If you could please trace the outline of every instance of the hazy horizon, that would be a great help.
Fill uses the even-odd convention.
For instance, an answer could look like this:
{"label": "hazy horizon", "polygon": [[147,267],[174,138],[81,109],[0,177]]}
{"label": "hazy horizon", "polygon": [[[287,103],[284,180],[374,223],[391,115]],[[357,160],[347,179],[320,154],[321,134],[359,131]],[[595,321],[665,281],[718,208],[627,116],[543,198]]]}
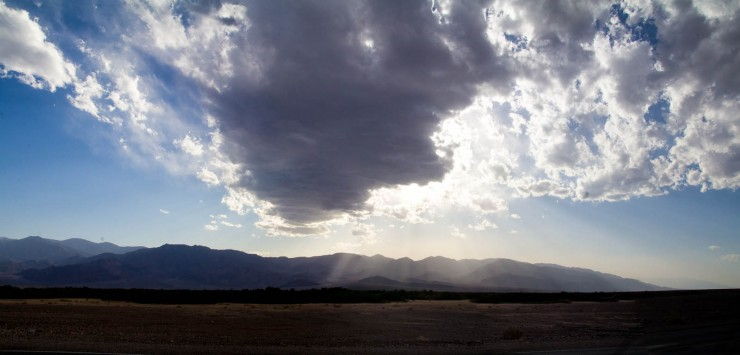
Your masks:
{"label": "hazy horizon", "polygon": [[431,256],[465,259],[506,258],[526,262],[581,267],[655,283],[701,282],[740,287],[740,61],[740,9],[735,2],[549,2],[314,1],[279,3],[266,1],[160,2],[60,2],[0,0],[0,236],[17,239],[33,235],[60,240],[74,237],[126,246],[201,245],[216,249],[233,249],[265,256],[312,256],[344,252],[418,260]]}
{"label": "hazy horizon", "polygon": [[[632,277],[596,269],[585,267],[581,265],[558,264],[544,261],[523,261],[534,264],[555,265],[572,268],[583,268],[606,273],[650,283],[658,286],[679,289],[705,289],[732,288],[733,286],[696,278],[684,277],[662,277],[648,278]],[[373,254],[366,254],[359,252],[335,251],[310,255],[303,254],[297,255],[273,255],[261,253],[257,251],[244,250],[236,248],[210,248],[218,250],[234,250],[269,258],[277,258],[286,257],[290,258],[301,257],[314,257],[341,254],[351,254],[372,257],[378,255],[392,259],[409,259],[415,262],[440,257],[451,259],[455,261],[470,260],[478,260],[501,259],[507,260],[522,261],[513,259],[493,256],[489,257],[481,257],[477,258],[465,257],[456,258],[442,255],[432,255],[413,257],[402,255],[392,256],[379,253]],[[209,246],[199,244],[177,243],[166,243],[159,245],[123,245],[112,243],[120,247],[133,247],[156,248],[171,245],[198,246],[207,247]],[[97,243],[104,243],[104,240],[96,241],[78,237],[60,238],[51,238],[36,235],[24,237],[39,237],[45,239],[59,241],[63,241],[71,239],[82,239]],[[0,236],[0,238],[4,238],[17,240],[25,238],[8,238],[4,236]]]}

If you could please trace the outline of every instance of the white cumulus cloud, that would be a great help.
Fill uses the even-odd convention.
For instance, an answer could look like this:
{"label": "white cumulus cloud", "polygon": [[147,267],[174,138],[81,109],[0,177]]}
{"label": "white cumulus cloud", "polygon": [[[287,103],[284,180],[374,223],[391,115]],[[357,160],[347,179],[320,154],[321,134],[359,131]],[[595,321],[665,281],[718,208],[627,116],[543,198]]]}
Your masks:
{"label": "white cumulus cloud", "polygon": [[9,76],[16,77],[23,82],[36,88],[44,88],[53,91],[70,83],[76,79],[74,65],[65,59],[63,54],[53,43],[49,42],[41,26],[33,19],[29,15],[27,11],[10,8],[0,0],[0,76]]}

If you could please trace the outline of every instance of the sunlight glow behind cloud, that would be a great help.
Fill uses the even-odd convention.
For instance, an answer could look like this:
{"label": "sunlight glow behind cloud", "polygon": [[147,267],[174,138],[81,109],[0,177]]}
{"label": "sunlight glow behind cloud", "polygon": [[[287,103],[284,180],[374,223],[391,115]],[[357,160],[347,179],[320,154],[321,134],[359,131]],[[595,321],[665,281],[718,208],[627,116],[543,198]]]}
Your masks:
{"label": "sunlight glow behind cloud", "polygon": [[[666,194],[689,185],[709,189],[735,189],[740,186],[740,77],[736,72],[740,64],[740,8],[733,2],[637,2],[601,3],[552,1],[533,3],[492,1],[484,7],[472,2],[419,2],[308,1],[288,5],[272,2],[194,4],[162,1],[121,3],[121,16],[110,23],[104,39],[84,33],[65,33],[78,47],[65,54],[44,32],[44,24],[22,11],[0,3],[0,74],[43,90],[69,89],[69,103],[106,124],[119,141],[122,153],[139,164],[160,164],[174,175],[193,175],[208,185],[224,188],[223,204],[236,213],[256,213],[259,227],[272,235],[296,236],[325,234],[340,225],[352,225],[365,244],[375,240],[370,218],[389,217],[411,223],[425,223],[460,209],[480,220],[466,229],[480,231],[499,228],[485,218],[496,215],[519,216],[508,212],[509,201],[536,196],[603,202]],[[208,230],[242,227],[217,216],[204,226]],[[453,228],[451,235],[464,239],[464,224]],[[723,261],[738,261],[728,253]]]}

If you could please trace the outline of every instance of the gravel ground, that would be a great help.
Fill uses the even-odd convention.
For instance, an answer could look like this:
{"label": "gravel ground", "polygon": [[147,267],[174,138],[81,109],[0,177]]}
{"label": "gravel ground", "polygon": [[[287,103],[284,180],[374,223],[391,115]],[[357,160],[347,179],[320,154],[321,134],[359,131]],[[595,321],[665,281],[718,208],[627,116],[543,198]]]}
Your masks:
{"label": "gravel ground", "polygon": [[[691,353],[693,348],[712,351],[740,349],[733,339],[737,339],[736,313],[718,312],[696,318],[691,314],[717,308],[704,302],[661,301],[653,304],[641,301],[560,303],[556,304],[478,304],[465,301],[419,301],[379,304],[311,304],[289,305],[223,304],[207,305],[150,305],[82,299],[0,300],[0,350],[109,352],[118,353],[389,353],[397,352],[460,353],[520,352],[554,350],[577,353],[652,353],[656,352]],[[705,348],[676,347],[688,340]]]}

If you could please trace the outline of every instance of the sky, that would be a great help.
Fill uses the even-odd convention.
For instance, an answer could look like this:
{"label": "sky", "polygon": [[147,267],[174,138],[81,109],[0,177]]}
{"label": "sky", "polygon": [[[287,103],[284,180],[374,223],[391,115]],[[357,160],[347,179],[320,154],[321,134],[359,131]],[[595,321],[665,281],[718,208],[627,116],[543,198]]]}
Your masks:
{"label": "sky", "polygon": [[507,1],[78,1],[60,2],[0,0],[0,236],[15,238],[37,235],[55,239],[77,237],[126,245],[196,244],[273,256],[302,256],[346,252],[418,259],[438,255],[461,259],[499,257],[590,268],[671,286],[718,285],[740,287],[740,73],[740,3],[736,1],[511,2]]}

